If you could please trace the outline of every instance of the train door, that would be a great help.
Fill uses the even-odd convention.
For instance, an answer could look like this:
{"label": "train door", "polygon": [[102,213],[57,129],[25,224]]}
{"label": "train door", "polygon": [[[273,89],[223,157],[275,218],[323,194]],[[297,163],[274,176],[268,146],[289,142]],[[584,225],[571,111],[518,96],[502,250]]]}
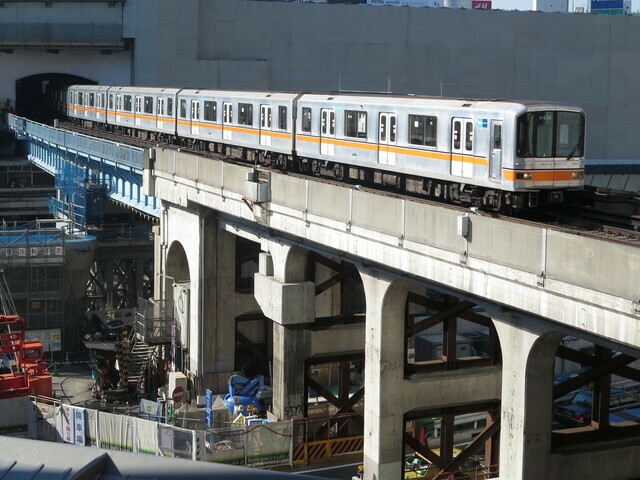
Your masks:
{"label": "train door", "polygon": [[141,125],[142,100],[142,96],[136,96],[135,99],[134,117],[135,125],[137,126]]}
{"label": "train door", "polygon": [[160,97],[157,98],[156,111],[156,127],[159,129],[163,129],[163,123],[164,123],[162,118],[165,114],[165,99]]}
{"label": "train door", "polygon": [[122,95],[117,95],[116,98],[116,122],[121,122],[121,114],[123,102],[123,99]]}
{"label": "train door", "polygon": [[199,100],[191,100],[191,135],[199,135],[200,110],[200,104]]}
{"label": "train door", "polygon": [[451,175],[469,178],[473,176],[473,164],[470,156],[473,152],[473,120],[469,118],[453,118],[452,123],[451,148]]}
{"label": "train door", "polygon": [[489,179],[499,181],[501,178],[502,154],[502,121],[496,120],[492,120],[491,123],[490,147],[489,172]]}
{"label": "train door", "polygon": [[260,110],[260,144],[266,146],[271,146],[271,137],[268,132],[272,129],[272,107],[268,105],[261,105]]}
{"label": "train door", "polygon": [[96,94],[96,119],[99,120],[101,119],[101,115],[102,111],[101,107],[103,107],[102,100],[101,101],[102,97],[103,94]]}
{"label": "train door", "polygon": [[334,156],[334,142],[333,140],[335,136],[335,113],[334,109],[321,109],[321,123],[320,146],[320,151],[321,155]]}
{"label": "train door", "polygon": [[394,150],[396,143],[396,131],[397,119],[395,114],[391,113],[380,113],[379,130],[379,155],[378,162],[383,165],[395,166],[396,154]]}
{"label": "train door", "polygon": [[232,103],[228,102],[223,102],[223,139],[231,140],[232,136],[231,126],[233,121],[233,108]]}

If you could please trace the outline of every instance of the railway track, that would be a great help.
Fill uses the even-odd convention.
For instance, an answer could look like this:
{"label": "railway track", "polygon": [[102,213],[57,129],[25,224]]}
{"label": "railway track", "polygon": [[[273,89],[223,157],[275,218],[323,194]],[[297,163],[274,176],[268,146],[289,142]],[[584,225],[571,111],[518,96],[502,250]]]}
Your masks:
{"label": "railway track", "polygon": [[[604,194],[593,189],[585,189],[573,198],[570,204],[540,213],[515,216],[505,215],[473,209],[474,214],[496,218],[506,221],[596,238],[622,243],[635,245],[640,244],[640,199],[630,196]],[[158,142],[117,134],[103,130],[83,127],[67,122],[60,122],[59,127],[89,136],[98,137],[115,142],[132,145],[142,148],[151,148],[158,147],[180,149],[180,151],[243,165],[248,165],[239,160],[227,157],[217,153],[191,149],[171,144],[159,144]],[[469,207],[446,203],[430,199],[402,194],[385,189],[357,185],[360,190],[393,197],[409,199],[422,203],[469,213]],[[265,169],[303,178],[309,178],[331,184],[342,185],[346,183],[302,173],[286,172],[272,168]]]}

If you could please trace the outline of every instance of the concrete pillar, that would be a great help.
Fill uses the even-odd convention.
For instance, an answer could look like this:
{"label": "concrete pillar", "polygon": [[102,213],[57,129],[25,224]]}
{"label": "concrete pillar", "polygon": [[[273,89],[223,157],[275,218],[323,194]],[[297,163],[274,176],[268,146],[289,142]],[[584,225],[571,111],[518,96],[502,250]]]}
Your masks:
{"label": "concrete pillar", "polygon": [[551,433],[552,411],[553,369],[555,353],[564,333],[552,330],[550,326],[550,322],[510,312],[499,312],[491,312],[501,345],[503,362],[501,415],[500,452],[499,458],[500,478],[512,480],[529,480],[548,478],[548,469],[551,464]]}
{"label": "concrete pillar", "polygon": [[309,357],[310,345],[310,332],[304,329],[296,329],[280,325],[274,322],[273,327],[273,413],[281,420],[304,417],[305,413],[306,394],[305,387],[305,360]]}
{"label": "concrete pillar", "polygon": [[202,282],[203,302],[201,313],[203,327],[201,332],[203,353],[202,362],[203,366],[202,371],[205,375],[216,372],[232,372],[235,367],[235,319],[237,311],[236,304],[240,295],[235,292],[235,236],[219,230],[215,217],[204,217],[202,233],[203,255],[201,259],[203,274]]}
{"label": "concrete pillar", "polygon": [[307,256],[307,251],[296,246],[283,245],[273,242],[266,242],[262,248],[268,252],[260,255],[259,273],[255,274],[255,296],[265,316],[273,320],[273,413],[280,419],[289,419],[303,416],[305,412],[306,393],[305,388],[305,360],[310,356],[311,346],[311,333],[296,324],[313,322],[315,318],[315,284],[305,281],[305,271]]}
{"label": "concrete pillar", "polygon": [[404,424],[404,415],[402,394],[403,390],[402,385],[404,373],[404,328],[405,306],[409,285],[406,281],[381,278],[370,272],[360,271],[366,298],[365,380],[364,472],[366,480],[381,480],[401,478],[403,465],[402,453]]}

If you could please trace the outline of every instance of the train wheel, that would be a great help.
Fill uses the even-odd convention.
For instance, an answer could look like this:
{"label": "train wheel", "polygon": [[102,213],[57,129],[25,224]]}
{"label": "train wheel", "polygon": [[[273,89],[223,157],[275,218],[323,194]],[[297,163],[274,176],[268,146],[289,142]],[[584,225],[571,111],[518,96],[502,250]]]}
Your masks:
{"label": "train wheel", "polygon": [[335,179],[340,181],[344,180],[344,169],[342,165],[338,164],[336,164],[333,169],[333,172]]}
{"label": "train wheel", "polygon": [[296,158],[295,162],[294,164],[297,171],[301,173],[308,173],[309,171],[309,162],[304,160],[300,158]]}
{"label": "train wheel", "polygon": [[321,176],[321,173],[320,164],[317,160],[313,160],[311,164],[311,170],[314,176]]}

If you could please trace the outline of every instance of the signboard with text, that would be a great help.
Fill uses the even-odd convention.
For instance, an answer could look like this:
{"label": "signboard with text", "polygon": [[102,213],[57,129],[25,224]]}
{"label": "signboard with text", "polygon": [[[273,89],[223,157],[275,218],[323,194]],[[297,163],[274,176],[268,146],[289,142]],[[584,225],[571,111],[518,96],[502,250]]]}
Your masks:
{"label": "signboard with text", "polygon": [[475,9],[480,9],[491,10],[492,8],[492,1],[487,1],[473,0],[472,3],[472,8]]}
{"label": "signboard with text", "polygon": [[42,343],[44,352],[48,352],[61,351],[61,328],[56,328],[54,329],[26,330],[25,335],[26,340],[37,340]]}
{"label": "signboard with text", "polygon": [[622,15],[624,12],[624,4],[623,0],[591,0],[591,13],[601,14],[616,15]]}

